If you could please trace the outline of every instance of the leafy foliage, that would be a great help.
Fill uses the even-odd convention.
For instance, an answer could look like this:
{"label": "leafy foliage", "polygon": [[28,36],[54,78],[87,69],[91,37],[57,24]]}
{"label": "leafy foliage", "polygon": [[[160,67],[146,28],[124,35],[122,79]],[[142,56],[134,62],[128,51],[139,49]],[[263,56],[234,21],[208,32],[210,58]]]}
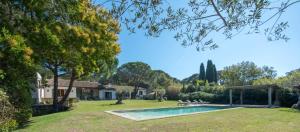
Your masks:
{"label": "leafy foliage", "polygon": [[116,97],[117,101],[116,104],[123,104],[123,102],[122,102],[125,97],[126,94],[129,93],[133,92],[133,88],[129,86],[122,86],[122,88],[117,88],[116,93]]}
{"label": "leafy foliage", "polygon": [[0,16],[1,20],[0,24],[1,32],[0,36],[1,50],[1,87],[10,95],[12,104],[19,110],[16,116],[18,120],[20,119],[24,120],[19,122],[20,124],[26,121],[30,116],[30,105],[31,97],[30,93],[33,81],[34,73],[38,70],[33,68],[37,65],[48,68],[53,73],[54,79],[54,98],[53,103],[56,108],[58,102],[57,95],[58,73],[59,69],[64,69],[71,72],[70,86],[62,100],[61,105],[66,100],[71,90],[72,84],[74,80],[95,72],[102,72],[106,71],[107,67],[111,67],[115,61],[116,55],[121,51],[118,42],[119,24],[116,20],[112,18],[111,14],[103,8],[93,5],[90,0],[71,1],[49,0],[42,1],[38,0],[23,1],[15,0],[5,0],[0,2]]}
{"label": "leafy foliage", "polygon": [[0,114],[0,131],[3,132],[8,131],[6,132],[11,131],[17,127],[17,123],[15,119],[14,118],[14,114],[15,110],[13,106],[9,101],[9,97],[6,94],[6,93],[1,90],[0,91],[0,109],[1,107]]}
{"label": "leafy foliage", "polygon": [[299,0],[284,0],[279,3],[279,2],[268,0],[244,0],[240,1],[236,0],[232,1],[228,0],[208,0],[204,1],[198,0],[183,1],[179,8],[166,0],[122,0],[118,1],[112,0],[106,0],[98,2],[100,6],[104,6],[111,7],[111,12],[115,18],[118,18],[125,27],[130,31],[134,33],[138,29],[144,29],[147,35],[157,37],[165,30],[178,32],[173,36],[176,40],[181,41],[183,46],[196,45],[197,50],[213,49],[219,47],[214,40],[215,33],[218,33],[229,39],[241,33],[253,34],[263,32],[268,40],[283,40],[287,41],[289,38],[283,32],[289,27],[288,22],[280,19],[286,10],[291,6],[300,2]]}
{"label": "leafy foliage", "polygon": [[[24,38],[20,35],[13,35],[11,32],[4,28],[2,28],[0,34],[0,89],[6,92],[9,97],[9,101],[13,106],[16,110],[16,114],[20,116],[15,120],[21,125],[27,122],[27,121],[31,116],[31,93],[30,93],[32,86],[31,82],[34,80],[33,76],[35,72],[35,66],[33,62],[32,55],[33,52],[31,48],[27,46]],[[28,112],[26,116],[22,116],[26,110]]]}
{"label": "leafy foliage", "polygon": [[244,62],[238,63],[238,64],[226,67],[221,71],[221,76],[220,74],[221,80],[223,80],[226,86],[227,85],[235,86],[242,85],[252,85],[254,80],[256,80],[262,78],[269,78],[271,79],[275,77],[276,75],[276,70],[275,72],[274,68],[265,66],[262,68],[258,67],[255,63],[247,61],[242,61]]}
{"label": "leafy foliage", "polygon": [[123,65],[119,67],[115,76],[117,76],[119,83],[126,83],[132,86],[136,86],[135,87],[139,86],[139,84],[144,83],[149,79],[151,72],[151,68],[149,65],[142,62],[131,62],[129,63],[123,64]]}
{"label": "leafy foliage", "polygon": [[150,66],[148,64],[141,62],[130,62],[120,66],[116,71],[116,73],[111,77],[107,79],[103,79],[99,81],[104,84],[111,83],[112,83],[120,85],[126,85],[133,86],[135,87],[135,91],[131,94],[133,98],[137,91],[137,87],[140,87],[147,88],[148,93],[150,92],[154,92],[153,99],[161,98],[166,94],[167,97],[171,99],[176,99],[178,98],[178,94],[181,88],[181,84],[179,80],[175,78],[172,77],[163,71],[161,70],[152,70]]}

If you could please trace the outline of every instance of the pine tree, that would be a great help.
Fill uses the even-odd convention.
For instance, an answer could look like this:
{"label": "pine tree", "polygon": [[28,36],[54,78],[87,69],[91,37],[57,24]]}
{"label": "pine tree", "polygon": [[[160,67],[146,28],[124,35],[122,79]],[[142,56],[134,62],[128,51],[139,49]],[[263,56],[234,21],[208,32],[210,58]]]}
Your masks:
{"label": "pine tree", "polygon": [[205,72],[205,68],[203,63],[201,63],[200,68],[199,76],[199,80],[201,80],[205,81],[206,79]]}

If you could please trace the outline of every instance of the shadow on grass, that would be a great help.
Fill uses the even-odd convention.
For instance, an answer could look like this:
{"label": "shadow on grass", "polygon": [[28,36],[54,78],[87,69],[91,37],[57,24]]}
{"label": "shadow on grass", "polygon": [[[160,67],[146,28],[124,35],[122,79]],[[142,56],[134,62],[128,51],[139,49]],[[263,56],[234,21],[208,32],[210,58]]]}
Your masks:
{"label": "shadow on grass", "polygon": [[[68,112],[73,110],[73,108],[70,108],[62,111],[54,112],[52,111],[48,113],[38,114],[40,115],[34,115],[33,117],[45,116],[46,115],[51,115],[59,113],[63,113]],[[31,125],[35,123],[33,120],[30,120],[24,124],[23,125],[18,127],[17,130],[19,130],[26,129],[26,128],[31,126]]]}
{"label": "shadow on grass", "polygon": [[29,121],[23,125],[18,127],[16,130],[20,130],[25,129],[28,127],[30,127],[32,123],[35,123],[33,121]]}
{"label": "shadow on grass", "polygon": [[284,112],[299,113],[300,115],[300,110],[295,109],[291,108],[287,109],[284,109],[278,110]]}
{"label": "shadow on grass", "polygon": [[[122,104],[116,104],[116,103],[100,104],[99,106],[117,106],[117,105],[122,105]],[[123,103],[124,104],[124,103]]]}

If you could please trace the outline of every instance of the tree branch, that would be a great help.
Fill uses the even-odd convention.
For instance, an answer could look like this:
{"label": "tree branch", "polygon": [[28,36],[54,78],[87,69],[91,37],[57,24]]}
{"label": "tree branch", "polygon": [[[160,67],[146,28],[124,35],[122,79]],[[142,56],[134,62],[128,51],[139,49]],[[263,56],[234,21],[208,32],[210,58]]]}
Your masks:
{"label": "tree branch", "polygon": [[212,4],[214,9],[217,14],[222,20],[225,26],[227,26],[228,25],[225,19],[221,14],[217,8],[214,2],[214,0],[210,0]]}

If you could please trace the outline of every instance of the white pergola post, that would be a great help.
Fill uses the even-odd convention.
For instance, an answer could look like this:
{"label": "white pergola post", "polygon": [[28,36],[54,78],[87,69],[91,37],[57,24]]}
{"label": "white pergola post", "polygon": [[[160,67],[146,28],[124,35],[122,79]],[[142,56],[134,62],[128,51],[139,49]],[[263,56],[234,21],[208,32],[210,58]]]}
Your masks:
{"label": "white pergola post", "polygon": [[272,105],[272,87],[269,87],[268,90],[268,106],[271,107]]}
{"label": "white pergola post", "polygon": [[230,101],[230,106],[232,106],[232,89],[229,89],[229,93]]}

